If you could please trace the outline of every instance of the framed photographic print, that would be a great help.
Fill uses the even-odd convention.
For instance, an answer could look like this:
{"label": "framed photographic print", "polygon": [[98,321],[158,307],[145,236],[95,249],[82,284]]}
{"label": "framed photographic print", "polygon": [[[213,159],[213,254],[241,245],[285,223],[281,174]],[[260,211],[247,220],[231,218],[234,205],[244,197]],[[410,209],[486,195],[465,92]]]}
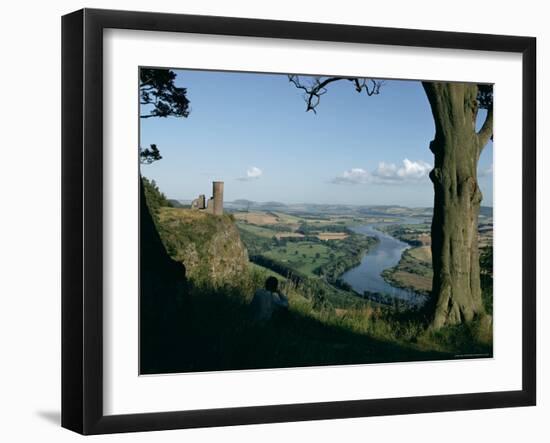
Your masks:
{"label": "framed photographic print", "polygon": [[535,38],[250,19],[84,9],[62,17],[63,163],[62,426],[84,434],[92,434],[535,405],[536,395],[536,281]]}

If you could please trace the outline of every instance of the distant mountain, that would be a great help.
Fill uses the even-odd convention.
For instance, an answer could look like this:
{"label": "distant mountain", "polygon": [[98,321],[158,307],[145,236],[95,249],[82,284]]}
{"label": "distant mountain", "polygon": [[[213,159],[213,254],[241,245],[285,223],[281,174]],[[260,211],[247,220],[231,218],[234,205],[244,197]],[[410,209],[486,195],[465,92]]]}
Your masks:
{"label": "distant mountain", "polygon": [[236,199],[238,200],[228,201],[224,202],[224,206],[230,209],[234,209],[263,210],[279,210],[284,209],[290,206],[280,202],[273,201],[263,202],[258,202],[245,199]]}
{"label": "distant mountain", "polygon": [[287,207],[287,205],[283,203],[274,201],[270,201],[270,202],[261,203],[260,205],[265,208],[280,208]]}
{"label": "distant mountain", "polygon": [[183,201],[173,199],[168,199],[168,201],[172,206],[173,207],[178,208],[182,208],[187,206],[189,206],[181,202]]}
{"label": "distant mountain", "polygon": [[[271,211],[282,211],[292,213],[309,213],[330,215],[331,214],[347,214],[351,215],[356,214],[375,217],[388,216],[413,217],[431,217],[433,212],[433,207],[414,207],[412,208],[399,205],[360,205],[338,204],[298,203],[286,204],[282,202],[274,201],[261,202],[245,199],[236,199],[236,200],[224,202],[224,206],[230,210]],[[493,208],[488,206],[480,207],[480,216],[485,217],[493,217]],[[190,201],[182,200],[169,200],[172,202],[176,201],[185,208],[190,205]]]}
{"label": "distant mountain", "polygon": [[257,205],[257,203],[253,201],[245,199],[237,199],[237,200],[226,202],[225,203],[226,205],[235,206],[242,206],[253,205]]}
{"label": "distant mountain", "polygon": [[380,205],[376,206],[363,206],[357,211],[363,215],[372,216],[390,216],[413,217],[430,217],[433,211],[432,208],[411,208],[395,205],[389,206],[383,206]]}
{"label": "distant mountain", "polygon": [[229,209],[259,211],[257,210],[270,211],[283,211],[293,213],[300,213],[335,214],[355,214],[375,216],[407,216],[414,217],[431,216],[432,212],[432,208],[409,208],[397,205],[377,205],[373,206],[361,205],[333,204],[306,203],[292,204],[287,204],[275,201],[260,202],[244,199],[235,199],[237,200],[225,202],[224,206]]}

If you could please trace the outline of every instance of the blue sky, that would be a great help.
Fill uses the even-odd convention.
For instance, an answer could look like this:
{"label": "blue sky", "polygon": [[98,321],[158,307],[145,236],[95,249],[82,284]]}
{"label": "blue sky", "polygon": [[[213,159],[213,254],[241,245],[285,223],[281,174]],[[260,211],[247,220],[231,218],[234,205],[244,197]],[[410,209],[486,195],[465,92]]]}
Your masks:
{"label": "blue sky", "polygon": [[[428,101],[419,81],[387,80],[379,95],[370,97],[356,92],[350,83],[344,81],[333,83],[322,98],[316,114],[308,112],[299,90],[289,83],[285,75],[177,70],[176,84],[187,88],[192,110],[188,118],[157,118],[141,119],[141,145],[146,147],[155,142],[164,159],[142,167],[142,174],[155,180],[169,198],[189,200],[202,193],[210,195],[212,180],[225,181],[225,199],[229,201],[237,199],[291,203],[316,203],[372,205],[432,206],[433,190],[427,174],[433,164],[433,156],[428,147],[434,135],[434,126]],[[479,183],[484,196],[482,205],[492,206],[492,169],[493,149],[491,141],[483,152],[479,164]]]}

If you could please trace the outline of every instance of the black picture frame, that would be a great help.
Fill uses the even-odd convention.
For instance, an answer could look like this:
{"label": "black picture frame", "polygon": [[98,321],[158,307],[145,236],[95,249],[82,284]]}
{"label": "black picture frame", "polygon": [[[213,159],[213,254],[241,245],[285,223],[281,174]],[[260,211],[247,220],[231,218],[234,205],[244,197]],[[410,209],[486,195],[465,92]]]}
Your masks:
{"label": "black picture frame", "polygon": [[[62,426],[82,434],[95,434],[342,418],[525,406],[536,405],[536,38],[524,37],[401,29],[173,14],[83,9],[64,16],[62,20]],[[476,393],[313,403],[117,415],[103,415],[103,341],[102,326],[103,212],[102,181],[103,173],[102,122],[103,30],[107,28],[306,40],[363,43],[417,47],[509,52],[521,54],[523,67],[522,87],[522,158],[523,205],[522,258],[522,390]]]}

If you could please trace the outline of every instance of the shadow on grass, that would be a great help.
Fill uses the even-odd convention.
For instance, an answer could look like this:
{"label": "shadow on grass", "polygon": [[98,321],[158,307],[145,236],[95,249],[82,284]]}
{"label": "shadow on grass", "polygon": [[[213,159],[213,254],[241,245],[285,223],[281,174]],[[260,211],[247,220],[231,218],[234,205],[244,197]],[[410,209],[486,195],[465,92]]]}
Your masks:
{"label": "shadow on grass", "polygon": [[189,285],[186,294],[172,311],[161,319],[150,316],[142,316],[141,365],[141,374],[276,368],[393,362],[416,361],[454,358],[450,353],[423,351],[350,331],[344,327],[329,325],[295,311],[283,313],[264,324],[254,324],[248,307],[236,289],[206,290]]}

